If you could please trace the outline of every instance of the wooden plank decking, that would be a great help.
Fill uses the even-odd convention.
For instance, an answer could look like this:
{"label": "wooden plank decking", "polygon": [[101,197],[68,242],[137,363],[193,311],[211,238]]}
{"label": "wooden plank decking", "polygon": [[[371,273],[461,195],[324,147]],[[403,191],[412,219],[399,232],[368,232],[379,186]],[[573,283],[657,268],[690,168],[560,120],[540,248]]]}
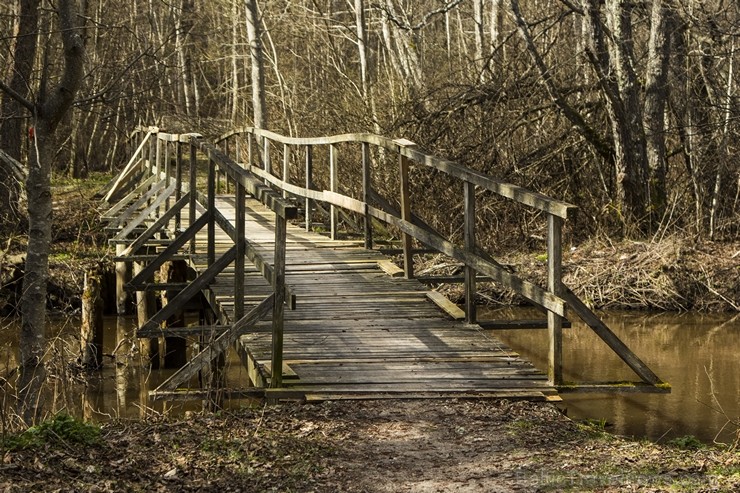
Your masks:
{"label": "wooden plank decking", "polygon": [[[366,398],[464,396],[559,400],[555,389],[546,382],[548,377],[477,325],[454,320],[426,297],[428,289],[417,281],[388,276],[378,265],[389,260],[379,252],[365,250],[360,242],[331,240],[324,236],[289,225],[288,232],[286,283],[293,288],[297,298],[297,309],[285,312],[283,386],[306,400]],[[257,386],[270,386],[271,322],[265,319],[253,331],[241,337],[238,346]],[[273,213],[254,200],[248,200],[246,235],[267,261],[271,263],[274,243]],[[230,321],[234,320],[233,271],[232,266],[218,276],[210,287],[217,310]],[[254,267],[248,266],[244,292],[247,311],[271,293],[271,288]],[[219,196],[215,205],[233,224],[235,215],[233,197]],[[233,244],[226,234],[217,229],[217,248],[224,250]],[[193,265],[198,272],[206,268],[205,256],[195,256]]]}

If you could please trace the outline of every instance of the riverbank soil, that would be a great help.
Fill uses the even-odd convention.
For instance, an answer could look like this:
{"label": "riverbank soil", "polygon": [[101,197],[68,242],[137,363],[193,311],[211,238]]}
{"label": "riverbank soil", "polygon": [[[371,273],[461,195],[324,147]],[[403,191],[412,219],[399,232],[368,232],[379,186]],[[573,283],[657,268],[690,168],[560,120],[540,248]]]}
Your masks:
{"label": "riverbank soil", "polygon": [[0,490],[7,492],[47,491],[132,492],[208,491],[237,492],[293,491],[300,492],[585,492],[740,491],[740,453],[737,448],[694,448],[697,444],[689,439],[671,445],[629,440],[605,433],[598,425],[573,423],[553,405],[510,401],[411,400],[336,402],[309,405],[289,404],[204,415],[191,415],[175,420],[153,418],[139,422],[117,422],[104,425],[99,442],[88,446],[55,441],[26,450],[4,451],[0,472]]}

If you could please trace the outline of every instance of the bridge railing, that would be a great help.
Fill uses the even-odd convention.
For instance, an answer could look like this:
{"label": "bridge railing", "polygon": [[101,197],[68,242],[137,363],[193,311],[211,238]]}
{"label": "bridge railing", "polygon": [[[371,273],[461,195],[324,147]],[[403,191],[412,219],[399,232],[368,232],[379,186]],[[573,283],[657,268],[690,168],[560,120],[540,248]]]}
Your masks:
{"label": "bridge railing", "polygon": [[[548,360],[548,376],[553,384],[562,384],[562,327],[569,307],[589,325],[646,383],[653,385],[661,381],[562,283],[562,232],[564,223],[576,210],[575,206],[500,180],[421,150],[413,142],[364,133],[314,138],[294,138],[251,127],[242,127],[223,134],[216,141],[227,155],[233,155],[236,162],[287,196],[297,197],[304,202],[306,229],[311,226],[313,205],[328,205],[331,238],[337,238],[340,211],[351,211],[361,216],[366,248],[371,248],[373,241],[373,219],[397,228],[402,234],[403,272],[408,279],[414,277],[413,240],[461,263],[464,267],[465,310],[467,322],[475,322],[476,277],[481,276],[505,286],[546,311],[549,343]],[[521,278],[504,267],[480,247],[476,238],[476,194],[481,191],[487,191],[543,214],[546,218],[547,268],[547,286],[543,287]],[[462,242],[456,242],[428,224],[415,212],[412,200],[410,174],[414,167],[434,170],[459,184],[462,197]],[[372,165],[372,156],[382,156],[397,162],[396,175],[398,195],[391,200],[381,195],[374,183],[380,170]],[[328,186],[317,186],[314,177],[316,167],[323,165],[314,158],[318,155],[326,159],[324,171],[328,172]],[[339,148],[360,147],[349,153],[352,157],[343,160],[343,164],[362,170],[352,175],[339,167]],[[299,170],[293,158],[299,154],[306,158]],[[340,170],[351,179],[351,183],[340,183]],[[283,161],[276,166],[273,156],[281,156]]]}
{"label": "bridge railing", "polygon": [[[131,159],[105,197],[106,202],[120,200],[106,214],[115,220],[119,231],[113,241],[126,247],[117,249],[117,261],[133,258],[141,246],[166,229],[171,240],[168,246],[130,280],[129,288],[142,292],[153,288],[148,281],[158,268],[189,243],[189,252],[196,253],[196,232],[207,227],[206,254],[206,269],[158,312],[141,320],[137,334],[142,338],[166,335],[159,326],[196,294],[207,288],[211,281],[233,261],[234,267],[234,318],[211,344],[155,391],[154,395],[174,392],[177,386],[208,365],[243,333],[271,311],[272,315],[272,369],[282,369],[284,304],[291,308],[295,306],[295,294],[285,281],[285,261],[287,221],[297,217],[297,209],[279,194],[199,135],[166,133],[155,127],[139,127],[130,135],[136,149]],[[247,193],[261,201],[277,215],[273,258],[269,261],[260,254],[245,232],[245,197]],[[245,260],[250,261],[262,274],[272,288],[272,295],[245,314],[244,292]],[[215,205],[219,179],[235,189],[235,217],[233,223]],[[233,244],[225,253],[216,251],[216,226],[227,234]],[[273,370],[270,386],[279,388],[282,384],[282,372]],[[182,224],[182,209],[189,208],[188,224]],[[143,224],[149,225],[134,238],[128,238]],[[137,181],[142,182],[121,199],[120,194],[131,189]],[[181,328],[178,333],[185,333],[189,329]]]}

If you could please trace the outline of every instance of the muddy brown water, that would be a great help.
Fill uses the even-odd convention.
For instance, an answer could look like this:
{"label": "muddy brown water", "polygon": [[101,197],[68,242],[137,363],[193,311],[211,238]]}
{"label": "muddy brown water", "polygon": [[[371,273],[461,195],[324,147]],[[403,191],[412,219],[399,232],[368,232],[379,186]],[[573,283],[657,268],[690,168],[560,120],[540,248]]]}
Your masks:
{"label": "muddy brown water", "polygon": [[[571,418],[605,420],[608,430],[618,434],[641,437],[663,442],[690,435],[708,443],[715,441],[729,443],[736,439],[740,420],[740,315],[677,313],[613,312],[600,313],[608,325],[661,379],[671,384],[671,394],[563,394],[563,407]],[[584,324],[574,323],[572,329],[564,329],[564,380],[569,381],[638,381],[637,376]],[[539,368],[546,368],[548,343],[546,330],[499,330],[491,332]],[[536,311],[524,309],[501,309],[482,312],[479,319],[543,318]]]}
{"label": "muddy brown water", "polygon": [[[674,438],[692,435],[703,441],[729,443],[737,439],[740,405],[740,316],[705,314],[647,314],[643,312],[607,312],[602,315],[611,328],[664,380],[672,385],[672,394],[564,394],[562,407],[571,418],[606,422],[608,431],[665,442]],[[63,408],[87,419],[103,421],[112,417],[136,418],[149,414],[201,409],[199,403],[167,405],[148,403],[146,391],[154,388],[174,370],[143,371],[131,353],[132,339],[116,335],[133,333],[136,321],[132,318],[107,317],[105,321],[104,344],[104,369],[83,381],[62,361],[76,353],[76,334],[79,321],[75,319],[53,319],[48,339],[53,342],[49,357],[52,371],[50,401],[56,410]],[[604,381],[637,380],[636,376],[584,325],[576,323],[573,328],[564,330],[564,371],[566,381]],[[547,350],[547,330],[493,330],[491,332],[538,367],[545,369]],[[17,339],[19,324],[15,319],[0,320],[0,376],[6,376],[17,364]],[[479,319],[541,318],[536,311],[518,308],[481,311]],[[235,357],[227,363],[227,383],[241,388],[247,376]],[[248,401],[235,401],[230,406],[250,405]],[[112,356],[114,352],[122,356],[117,365]],[[11,399],[3,399],[7,410]]]}

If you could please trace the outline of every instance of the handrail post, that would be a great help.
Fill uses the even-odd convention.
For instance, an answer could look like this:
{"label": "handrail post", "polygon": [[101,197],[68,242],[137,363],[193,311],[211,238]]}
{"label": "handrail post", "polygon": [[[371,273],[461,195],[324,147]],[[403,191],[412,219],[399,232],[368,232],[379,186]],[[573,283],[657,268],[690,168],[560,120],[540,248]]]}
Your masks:
{"label": "handrail post", "polygon": [[273,285],[274,299],[272,321],[272,340],[271,377],[270,388],[282,388],[283,337],[284,325],[285,276],[287,220],[278,213],[276,216],[274,262],[273,267]]}
{"label": "handrail post", "polygon": [[[401,219],[406,222],[411,223],[411,218],[410,187],[409,180],[409,159],[405,156],[399,155],[400,179],[400,193]],[[412,247],[412,236],[403,231],[402,236],[402,241],[404,268],[405,279],[410,279],[414,277],[414,269]]]}
{"label": "handrail post", "polygon": [[[313,147],[307,144],[306,149],[305,178],[305,187],[307,190],[311,190],[313,186],[313,166],[312,151]],[[310,232],[312,216],[311,210],[313,205],[311,198],[305,197],[305,230]]]}
{"label": "handrail post", "polygon": [[[175,202],[177,203],[182,197],[182,143],[179,135],[175,145],[176,152],[175,155],[175,181],[176,185],[175,194]],[[181,210],[178,210],[175,215],[175,222],[174,227],[176,234],[181,230]]]}
{"label": "handrail post", "polygon": [[[557,297],[562,296],[562,231],[563,219],[553,214],[548,214],[547,256],[548,290]],[[562,364],[562,317],[548,310],[548,337],[549,341],[548,364],[548,380],[551,385],[559,385],[563,383]]]}
{"label": "handrail post", "polygon": [[207,191],[207,214],[209,215],[207,231],[207,265],[210,266],[215,262],[215,214],[216,176],[216,164],[209,152],[208,182]]}
{"label": "handrail post", "polygon": [[[475,193],[475,186],[472,182],[464,181],[464,246],[466,251],[475,255],[476,246],[475,231],[476,214]],[[475,303],[476,291],[476,272],[473,267],[466,265],[464,271],[465,278],[464,282],[465,294],[465,311],[467,323],[476,323],[476,307]]]}
{"label": "handrail post", "polygon": [[[190,145],[189,166],[189,188],[190,192],[189,209],[189,226],[192,226],[196,219],[196,206],[197,198],[196,194],[197,180],[197,148],[194,141],[195,137],[191,137],[189,140]],[[190,252],[191,254],[195,253],[196,247],[196,240],[194,235],[190,242]]]}
{"label": "handrail post", "polygon": [[[289,144],[283,144],[283,174],[282,178],[284,183],[289,184],[289,170],[291,154],[291,150]],[[283,190],[283,198],[287,198],[289,193],[285,190]]]}
{"label": "handrail post", "polygon": [[362,185],[364,208],[364,218],[363,222],[364,230],[364,247],[369,250],[373,248],[372,229],[372,225],[371,218],[368,211],[372,184],[371,178],[370,155],[370,147],[368,142],[362,142],[362,169],[363,181]]}
{"label": "handrail post", "polygon": [[[338,193],[337,153],[337,149],[335,145],[331,144],[329,149],[330,151],[329,158],[330,190],[332,192]],[[333,203],[330,207],[330,235],[332,240],[338,239],[338,216],[339,210]]]}
{"label": "handrail post", "polygon": [[[231,181],[230,183],[229,177],[227,173],[223,173],[223,177],[225,184],[225,193],[228,194],[230,193],[230,187]],[[224,145],[224,154],[226,157],[230,157],[229,154],[229,141],[230,140],[226,139],[223,141]]]}
{"label": "handrail post", "polygon": [[234,261],[235,274],[234,287],[234,322],[240,320],[244,315],[244,277],[245,255],[245,189],[242,183],[236,179],[235,192],[235,207],[236,251],[236,257]]}
{"label": "handrail post", "polygon": [[264,169],[268,174],[272,174],[271,160],[270,155],[270,145],[269,141],[267,137],[263,137],[263,151]]}
{"label": "handrail post", "polygon": [[156,142],[158,139],[157,133],[152,133],[150,137],[149,147],[148,152],[148,165],[147,167],[150,175],[154,174],[153,173],[155,156],[156,154],[155,147],[156,149]]}
{"label": "handrail post", "polygon": [[[165,140],[163,143],[163,168],[165,176],[165,188],[169,187],[171,180],[171,171],[170,152],[170,148],[169,141]],[[168,196],[164,203],[164,207],[165,213],[169,208],[169,203],[170,201]]]}
{"label": "handrail post", "polygon": [[[162,146],[161,141],[158,134],[157,136],[156,141],[155,173],[156,180],[158,183],[161,179],[162,161]],[[154,212],[154,217],[159,217],[160,213],[160,209],[158,205]],[[168,186],[167,182],[164,187]]]}
{"label": "handrail post", "polygon": [[252,133],[248,133],[247,136],[247,145],[248,143],[247,152],[247,169],[250,171],[253,165],[253,142],[254,138]]}

